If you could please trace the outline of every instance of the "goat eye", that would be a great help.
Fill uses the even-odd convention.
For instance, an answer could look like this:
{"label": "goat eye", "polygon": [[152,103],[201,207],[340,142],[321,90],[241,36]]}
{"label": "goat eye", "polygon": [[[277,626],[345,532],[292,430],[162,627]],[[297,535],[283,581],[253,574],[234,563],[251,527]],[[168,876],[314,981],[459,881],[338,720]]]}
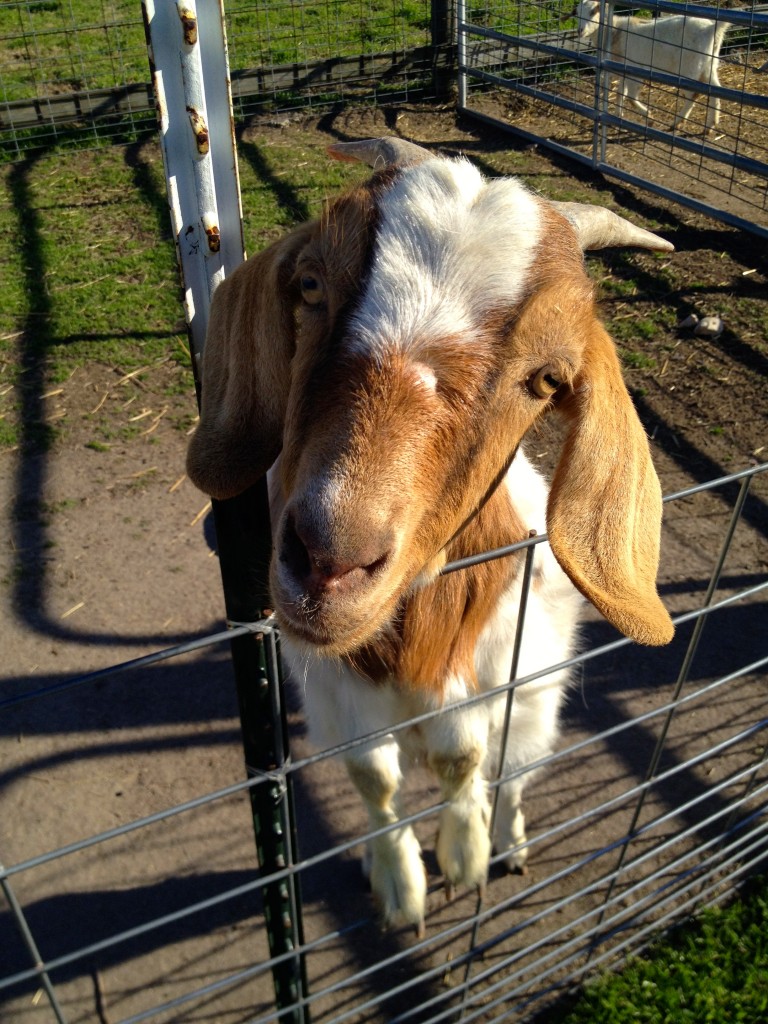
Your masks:
{"label": "goat eye", "polygon": [[306,303],[310,305],[317,305],[324,299],[324,291],[321,280],[316,276],[311,274],[303,274],[300,279],[300,286],[303,298]]}
{"label": "goat eye", "polygon": [[545,366],[540,369],[530,378],[528,382],[530,389],[536,397],[543,399],[547,399],[553,395],[560,386],[562,382],[555,374],[551,366]]}

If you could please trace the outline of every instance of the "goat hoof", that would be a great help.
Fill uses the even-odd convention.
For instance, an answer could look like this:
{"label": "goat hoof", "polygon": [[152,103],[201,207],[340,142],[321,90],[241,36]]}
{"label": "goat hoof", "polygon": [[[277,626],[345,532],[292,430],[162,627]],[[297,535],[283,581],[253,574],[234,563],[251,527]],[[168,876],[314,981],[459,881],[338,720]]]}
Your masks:
{"label": "goat hoof", "polygon": [[451,882],[446,880],[445,885],[445,890],[446,902],[451,902],[455,898],[456,890],[455,885]]}
{"label": "goat hoof", "polygon": [[426,934],[425,922],[423,918],[415,923],[415,932],[417,940],[421,940],[425,938]]}

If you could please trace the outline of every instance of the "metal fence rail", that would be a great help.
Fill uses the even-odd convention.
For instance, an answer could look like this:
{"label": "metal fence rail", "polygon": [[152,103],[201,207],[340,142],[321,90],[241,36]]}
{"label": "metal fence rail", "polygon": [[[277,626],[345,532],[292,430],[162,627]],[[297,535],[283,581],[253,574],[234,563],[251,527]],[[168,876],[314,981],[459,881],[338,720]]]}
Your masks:
{"label": "metal fence rail", "polygon": [[[729,26],[713,80],[692,81],[698,55],[681,41],[678,65],[671,74],[656,55],[648,66],[633,60],[633,35],[628,32],[625,58],[611,53],[609,21],[627,16],[629,5],[601,1],[601,30],[588,38],[580,37],[570,4],[556,7],[533,0],[512,7],[492,2],[469,5],[460,0],[458,18],[460,79],[459,106],[466,112],[622,180],[768,238],[768,206],[765,199],[768,162],[768,10],[764,5],[733,9],[718,5],[650,0],[642,8],[659,17],[684,14],[710,19]],[[625,78],[642,84],[641,99],[648,112],[642,113],[627,99],[620,103],[621,83]],[[687,88],[695,88],[697,99],[689,119],[675,129],[670,127]],[[714,130],[705,133],[706,105],[715,97],[721,102],[720,121]]]}
{"label": "metal fence rail", "polygon": [[[703,514],[719,523],[717,545],[695,557],[712,568],[705,576],[697,568],[683,581],[661,573],[661,591],[674,613],[678,637],[670,650],[640,650],[599,621],[587,624],[582,652],[571,661],[578,682],[566,712],[562,742],[527,793],[532,873],[524,878],[503,874],[496,857],[485,897],[467,893],[446,904],[434,873],[425,939],[396,931],[382,935],[358,876],[357,847],[374,833],[361,832],[364,817],[337,759],[342,750],[310,751],[289,689],[291,752],[282,765],[54,849],[45,849],[0,871],[6,906],[0,915],[0,945],[5,963],[0,981],[0,1005],[8,1021],[89,1019],[90,979],[97,978],[123,1024],[145,1020],[305,1020],[413,1022],[525,1020],[556,994],[643,947],[657,932],[702,905],[727,897],[746,874],[764,863],[768,836],[765,689],[768,653],[765,625],[768,577],[744,568],[740,545],[752,543],[756,509],[763,507],[767,464],[668,496],[666,520],[673,536],[681,520]],[[297,798],[292,813],[300,857],[259,873],[248,853],[233,885],[224,873],[213,891],[201,882],[207,866],[194,859],[201,828],[213,817],[223,829],[248,833],[241,803],[259,792],[285,793],[291,787]],[[276,655],[274,622],[263,620],[44,689],[5,696],[0,703],[4,734],[23,728],[30,715],[53,715],[60,699],[92,706],[106,680],[114,697],[167,659],[198,658],[225,642],[265,643]],[[178,873],[181,849],[191,886],[157,906],[140,904],[128,921],[85,919],[77,907],[90,899],[88,866],[97,859],[131,865],[131,888],[140,894],[145,876],[169,885]],[[273,928],[261,895],[291,880],[302,884],[305,933],[299,945],[271,955],[264,936]],[[159,943],[184,947],[193,937],[199,969],[158,980],[150,968]],[[410,820],[430,848],[440,800],[426,777],[410,796]],[[271,977],[300,956],[307,971],[299,990],[276,1010]],[[38,894],[55,884],[72,892],[65,921],[40,910]],[[159,864],[154,852],[158,833],[172,835]],[[14,784],[33,785],[21,771]]]}

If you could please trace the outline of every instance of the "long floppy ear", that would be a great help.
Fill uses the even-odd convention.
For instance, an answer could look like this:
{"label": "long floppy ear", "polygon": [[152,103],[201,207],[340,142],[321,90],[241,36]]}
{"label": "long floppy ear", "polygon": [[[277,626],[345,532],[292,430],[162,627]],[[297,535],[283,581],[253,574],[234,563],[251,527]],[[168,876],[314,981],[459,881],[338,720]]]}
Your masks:
{"label": "long floppy ear", "polygon": [[595,322],[572,393],[561,406],[572,423],[552,484],[548,509],[549,541],[558,560],[578,589],[624,634],[643,644],[658,645],[670,642],[675,628],[656,591],[662,506],[660,486],[651,460],[647,438],[625,387],[614,344],[599,323]]}
{"label": "long floppy ear", "polygon": [[295,349],[295,309],[297,297],[292,281],[297,256],[308,240],[314,224],[303,225],[242,265],[216,289],[212,302],[202,366],[202,396],[200,422],[190,442],[187,457],[187,473],[196,486],[216,499],[227,499],[243,491],[265,473],[281,451],[284,418],[290,383],[290,362]]}

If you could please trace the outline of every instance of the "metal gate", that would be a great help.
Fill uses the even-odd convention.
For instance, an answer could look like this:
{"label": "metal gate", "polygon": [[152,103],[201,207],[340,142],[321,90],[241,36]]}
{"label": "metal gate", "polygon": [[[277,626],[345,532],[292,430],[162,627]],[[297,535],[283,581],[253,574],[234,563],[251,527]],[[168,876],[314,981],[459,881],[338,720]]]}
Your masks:
{"label": "metal gate", "polygon": [[[768,12],[764,6],[736,9],[662,0],[647,0],[642,9],[664,18],[672,15],[705,18],[728,26],[714,73],[696,48],[699,42],[680,31],[669,45],[656,37],[645,52],[635,29],[620,30],[613,43],[610,24],[625,25],[626,6],[599,1],[599,16],[590,29],[573,17],[573,0],[554,5],[524,0],[519,5],[489,0],[474,3],[458,0],[459,105],[462,110],[616,178],[768,238]],[[673,129],[671,125],[686,89],[696,90],[691,117]],[[621,102],[622,82],[637,83],[645,113],[628,98]],[[721,117],[715,129],[705,132],[705,110],[719,99]]]}

